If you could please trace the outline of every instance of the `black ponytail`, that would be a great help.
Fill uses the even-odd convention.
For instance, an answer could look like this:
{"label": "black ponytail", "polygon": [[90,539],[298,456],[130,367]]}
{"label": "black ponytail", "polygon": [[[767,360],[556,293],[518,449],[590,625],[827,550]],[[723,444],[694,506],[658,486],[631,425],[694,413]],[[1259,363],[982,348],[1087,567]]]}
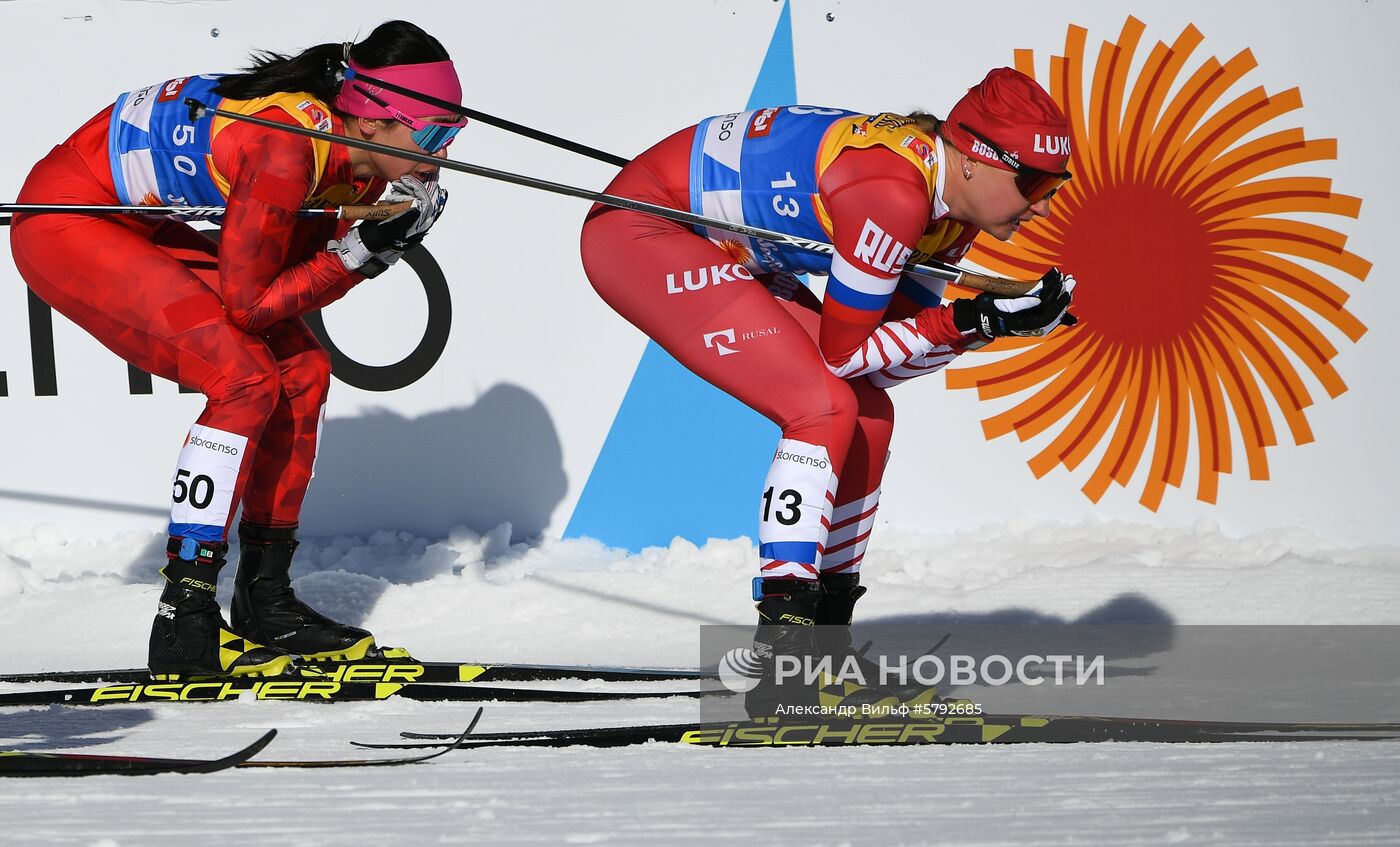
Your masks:
{"label": "black ponytail", "polygon": [[[236,100],[248,100],[280,92],[306,92],[327,103],[333,103],[340,85],[334,75],[345,55],[345,44],[327,43],[309,48],[294,56],[260,50],[251,55],[252,64],[239,73],[224,76],[214,91],[221,96]],[[442,61],[450,58],[439,41],[414,24],[399,19],[380,24],[363,40],[350,46],[349,55],[361,66],[371,68]]]}

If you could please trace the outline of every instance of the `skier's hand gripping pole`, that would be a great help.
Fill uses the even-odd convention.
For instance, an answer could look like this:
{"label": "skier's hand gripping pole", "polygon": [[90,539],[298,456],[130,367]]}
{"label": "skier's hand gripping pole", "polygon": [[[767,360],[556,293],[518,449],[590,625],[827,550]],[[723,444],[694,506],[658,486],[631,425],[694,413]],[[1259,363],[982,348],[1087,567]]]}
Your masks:
{"label": "skier's hand gripping pole", "polygon": [[[422,181],[408,174],[392,183],[385,208],[397,208],[398,212],[385,216],[363,219],[342,238],[328,243],[327,249],[337,254],[348,271],[357,271],[372,279],[398,261],[404,252],[420,243],[430,228],[440,216],[446,204],[448,195],[436,180]],[[373,212],[381,207],[367,207]]]}

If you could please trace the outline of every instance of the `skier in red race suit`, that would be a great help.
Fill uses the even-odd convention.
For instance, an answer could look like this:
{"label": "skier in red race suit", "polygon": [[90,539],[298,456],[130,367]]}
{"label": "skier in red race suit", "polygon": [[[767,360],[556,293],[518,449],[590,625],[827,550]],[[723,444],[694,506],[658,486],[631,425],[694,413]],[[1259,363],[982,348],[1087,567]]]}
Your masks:
{"label": "skier in red race suit", "polygon": [[[753,589],[760,617],[756,653],[798,653],[818,649],[816,624],[848,625],[860,595],[859,570],[874,519],[894,421],[889,386],[940,369],[958,355],[1003,335],[1044,335],[1065,320],[1075,281],[1051,269],[1028,296],[941,300],[942,285],[903,274],[905,266],[932,259],[957,262],[979,231],[1008,240],[1024,222],[1049,215],[1052,193],[1068,178],[1069,130],[1060,108],[1030,77],[1002,67],[971,89],[941,122],[929,115],[863,114],[800,105],[712,117],[661,142],[624,167],[607,192],[836,245],[831,258],[717,229],[702,230],[629,210],[594,207],[582,231],[582,259],[591,284],[608,304],[693,372],[764,415],[783,429],[759,503],[759,575]],[[821,301],[793,276],[807,271],[829,275]],[[767,714],[774,704],[761,686],[749,695],[750,712]],[[830,631],[849,644],[849,629]]]}
{"label": "skier in red race suit", "polygon": [[[260,52],[243,74],[182,77],[123,94],[35,165],[20,194],[21,203],[227,205],[218,244],[184,223],[170,219],[59,214],[16,216],[11,247],[20,272],[35,293],[129,363],[203,393],[209,402],[187,435],[175,470],[164,588],[150,638],[148,666],[157,675],[279,673],[293,664],[293,657],[358,658],[377,648],[370,632],[325,618],[295,598],[289,575],[299,514],[311,475],[330,374],[329,358],[301,318],[389,267],[425,234],[447,202],[435,167],[212,115],[194,120],[183,102],[188,97],[238,113],[439,156],[465,120],[441,109],[358,81],[338,83],[334,72],[343,65],[457,103],[462,87],[447,53],[437,40],[412,23],[391,20],[357,43],[319,45],[294,56]],[[301,219],[299,209],[375,201],[389,186],[388,200],[411,203],[410,209],[388,220],[351,224],[330,218]],[[217,578],[228,551],[227,532],[241,503],[240,554],[229,628],[215,599]]]}

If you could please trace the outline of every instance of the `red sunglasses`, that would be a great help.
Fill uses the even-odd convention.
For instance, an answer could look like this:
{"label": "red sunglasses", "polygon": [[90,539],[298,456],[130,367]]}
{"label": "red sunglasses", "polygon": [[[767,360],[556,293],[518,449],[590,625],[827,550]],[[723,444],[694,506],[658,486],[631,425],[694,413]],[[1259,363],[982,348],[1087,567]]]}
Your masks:
{"label": "red sunglasses", "polygon": [[978,140],[1014,171],[1016,188],[1026,200],[1033,204],[1049,198],[1055,194],[1064,183],[1071,179],[1072,175],[1067,171],[1057,173],[1045,171],[1024,164],[983,135],[959,121],[958,126]]}

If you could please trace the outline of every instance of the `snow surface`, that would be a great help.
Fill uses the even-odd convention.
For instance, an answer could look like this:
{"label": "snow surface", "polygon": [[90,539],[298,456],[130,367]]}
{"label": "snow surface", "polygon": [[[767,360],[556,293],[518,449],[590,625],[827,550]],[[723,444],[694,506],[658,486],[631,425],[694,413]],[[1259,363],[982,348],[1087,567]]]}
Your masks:
{"label": "snow surface", "polygon": [[[364,770],[237,771],[205,776],[107,777],[6,781],[0,791],[0,844],[366,844],[405,843],[574,844],[1172,844],[1347,845],[1400,843],[1400,744],[1320,741],[1303,744],[1158,745],[1154,744],[874,749],[724,750],[656,744],[620,749],[461,750],[420,766]],[[586,540],[511,545],[505,525],[483,537],[462,529],[436,541],[398,533],[305,540],[298,557],[298,594],[329,614],[370,627],[383,643],[406,645],[421,659],[694,666],[698,655],[698,623],[751,623],[747,586],[757,554],[749,540],[713,540],[702,548],[680,541],[633,556]],[[1119,620],[1136,615],[1174,624],[1400,624],[1400,549],[1342,546],[1297,529],[1233,538],[1210,524],[1172,530],[1105,521],[1066,526],[1020,517],[964,533],[931,535],[881,526],[867,557],[859,620],[874,622],[930,616],[1045,622]],[[0,525],[0,672],[142,665],[164,538],[132,532],[100,543],[68,542],[56,526]],[[263,758],[338,758],[364,755],[347,741],[393,741],[399,731],[459,732],[474,710],[467,705],[387,701],[361,704],[259,703],[0,709],[0,748],[202,756],[230,753],[272,726],[281,732]],[[695,700],[674,699],[607,704],[488,704],[480,730],[685,721],[698,717]]]}

